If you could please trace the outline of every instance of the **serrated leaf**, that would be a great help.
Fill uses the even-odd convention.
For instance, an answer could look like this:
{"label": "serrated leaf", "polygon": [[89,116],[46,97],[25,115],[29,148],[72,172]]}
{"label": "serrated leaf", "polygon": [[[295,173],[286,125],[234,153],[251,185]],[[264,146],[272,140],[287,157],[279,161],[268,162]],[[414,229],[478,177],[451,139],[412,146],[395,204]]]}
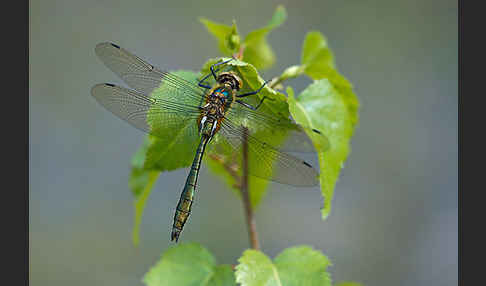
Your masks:
{"label": "serrated leaf", "polygon": [[301,56],[301,64],[306,65],[312,64],[315,60],[316,56],[323,50],[328,48],[327,44],[327,40],[324,35],[317,31],[309,31],[306,35],[303,45]]}
{"label": "serrated leaf", "polygon": [[285,22],[287,15],[286,11],[284,7],[280,5],[277,8],[272,18],[269,23],[265,27],[255,30],[251,32],[245,37],[244,44],[245,49],[243,55],[243,60],[251,64],[258,69],[263,69],[268,68],[274,64],[275,60],[275,55],[272,49],[268,43],[266,39],[267,34]]}
{"label": "serrated leaf", "polygon": [[330,264],[329,260],[319,252],[307,246],[297,246],[285,250],[275,258],[273,262],[266,255],[259,251],[255,250],[246,250],[238,261],[240,262],[236,267],[236,281],[243,286],[278,285],[310,285],[331,285],[330,275],[325,271]]}
{"label": "serrated leaf", "polygon": [[240,36],[238,35],[237,28],[235,22],[230,26],[223,24],[214,22],[205,18],[200,18],[200,22],[204,24],[208,31],[217,39],[218,43],[218,47],[222,53],[222,54],[227,56],[238,51],[240,47]]}
{"label": "serrated leaf", "polygon": [[236,267],[236,282],[241,284],[243,286],[278,285],[282,285],[276,266],[272,262],[266,255],[259,251],[250,249],[245,251],[242,256],[238,260],[239,263]]}
{"label": "serrated leaf", "polygon": [[334,62],[333,55],[331,51],[328,47],[326,38],[318,31],[310,31],[306,36],[303,46],[301,56],[301,64],[304,68],[304,72],[313,79],[318,79],[322,78],[326,75],[326,71],[329,67],[334,68]]}
{"label": "serrated leaf", "polygon": [[166,250],[159,261],[144,276],[143,281],[148,286],[168,286],[176,285],[180,286],[191,285],[206,285],[225,286],[236,285],[234,274],[230,265],[217,265],[214,256],[206,249],[196,243],[182,243],[171,247]]}
{"label": "serrated leaf", "polygon": [[327,78],[331,82],[335,89],[339,92],[346,104],[351,118],[352,125],[354,126],[358,123],[359,119],[358,108],[359,110],[359,103],[358,99],[356,95],[353,91],[353,87],[351,83],[347,79],[341,75],[333,68],[329,67],[325,71],[322,78]]}
{"label": "serrated leaf", "polygon": [[314,82],[310,85],[295,99],[291,88],[287,88],[289,106],[290,112],[297,123],[308,126],[319,130],[330,140],[330,148],[326,151],[318,150],[318,154],[320,169],[320,182],[322,194],[324,198],[324,206],[322,209],[322,218],[326,219],[331,209],[331,204],[334,192],[334,188],[339,176],[340,171],[350,151],[350,141],[353,131],[352,118],[348,111],[346,101],[343,97],[333,86],[330,81],[326,79],[322,79]]}
{"label": "serrated leaf", "polygon": [[327,40],[324,35],[317,31],[312,31],[307,34],[303,44],[301,55],[301,64],[300,68],[311,78],[315,80],[326,78],[332,83],[334,87],[345,99],[351,118],[353,126],[359,122],[358,114],[359,102],[356,96],[352,90],[354,88],[349,81],[336,70],[332,51],[327,44]]}
{"label": "serrated leaf", "polygon": [[297,246],[285,250],[274,259],[280,274],[282,281],[285,281],[284,285],[331,285],[330,275],[326,271],[327,267],[331,264],[327,257],[318,251],[314,250],[308,246]]}

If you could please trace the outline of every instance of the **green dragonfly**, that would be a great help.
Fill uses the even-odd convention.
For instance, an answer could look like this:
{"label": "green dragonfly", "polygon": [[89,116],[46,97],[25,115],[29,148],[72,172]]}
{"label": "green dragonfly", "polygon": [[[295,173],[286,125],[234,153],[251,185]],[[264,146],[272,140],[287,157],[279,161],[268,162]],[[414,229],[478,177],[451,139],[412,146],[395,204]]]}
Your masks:
{"label": "green dragonfly", "polygon": [[[329,145],[327,138],[318,130],[299,125],[288,118],[279,117],[265,110],[263,102],[267,97],[257,100],[257,95],[264,87],[266,82],[258,90],[241,93],[243,82],[235,71],[219,71],[232,66],[227,63],[234,59],[218,62],[210,67],[211,72],[200,80],[188,80],[169,72],[157,68],[115,44],[107,42],[98,44],[95,49],[95,53],[107,67],[121,78],[131,89],[108,83],[98,84],[92,88],[91,94],[101,105],[114,114],[137,128],[161,139],[177,134],[184,137],[186,141],[197,147],[194,159],[176,209],[172,227],[171,240],[177,242],[184,225],[189,217],[195,193],[200,166],[205,153],[233,156],[241,160],[243,144],[247,145],[245,153],[250,163],[247,173],[257,177],[295,186],[318,186],[318,172],[308,163],[285,152],[312,152],[314,144],[320,144],[322,149]],[[207,83],[214,80],[213,84]]]}

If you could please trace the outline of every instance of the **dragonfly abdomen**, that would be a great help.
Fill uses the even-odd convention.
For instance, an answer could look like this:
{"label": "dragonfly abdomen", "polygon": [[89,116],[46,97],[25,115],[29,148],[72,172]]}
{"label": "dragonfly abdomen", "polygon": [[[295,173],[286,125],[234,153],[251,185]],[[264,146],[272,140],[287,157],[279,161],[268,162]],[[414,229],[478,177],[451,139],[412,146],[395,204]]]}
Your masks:
{"label": "dragonfly abdomen", "polygon": [[203,134],[194,159],[188,176],[177,206],[174,218],[172,231],[171,236],[171,241],[178,241],[179,236],[185,224],[189,217],[197,184],[198,175],[206,145],[209,141],[210,137],[205,134]]}

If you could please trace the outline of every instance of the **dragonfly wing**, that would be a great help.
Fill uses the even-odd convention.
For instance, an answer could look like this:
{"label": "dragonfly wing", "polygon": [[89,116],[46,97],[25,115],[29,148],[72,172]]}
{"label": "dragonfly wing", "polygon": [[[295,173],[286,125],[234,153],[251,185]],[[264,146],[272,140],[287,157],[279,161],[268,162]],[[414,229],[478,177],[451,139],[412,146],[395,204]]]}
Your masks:
{"label": "dragonfly wing", "polygon": [[135,91],[122,87],[107,83],[95,85],[90,92],[94,98],[105,108],[120,118],[126,121],[135,127],[152,135],[162,138],[171,134],[185,130],[188,136],[192,136],[195,141],[197,140],[196,120],[199,115],[199,108],[196,106],[192,106],[174,101],[158,98],[152,98]]}
{"label": "dragonfly wing", "polygon": [[[308,163],[289,154],[280,151],[276,148],[252,135],[247,135],[248,140],[249,174],[261,178],[266,179],[285,184],[297,186],[313,186],[318,185],[319,181],[318,177],[319,173]],[[236,126],[227,121],[223,121],[216,141],[229,146],[233,154],[237,154],[241,159],[244,134],[244,127],[240,126]]]}
{"label": "dragonfly wing", "polygon": [[163,84],[166,89],[170,89],[171,92],[179,95],[182,99],[186,98],[198,101],[205,97],[205,91],[195,83],[186,80],[169,72],[161,70],[157,68],[133,54],[113,43],[106,42],[96,45],[95,52],[105,65],[116,74],[128,85],[143,94],[149,95]]}
{"label": "dragonfly wing", "polygon": [[[286,138],[278,143],[272,142],[273,147],[283,151],[294,152],[315,152],[314,145],[321,150],[327,150],[330,145],[327,137],[318,130],[308,127],[301,126],[287,118],[273,116],[268,112],[264,113],[261,107],[257,110],[252,110],[236,102],[235,102],[227,114],[227,119],[236,126],[241,125],[246,126],[254,138],[258,133],[268,137]],[[264,139],[263,137],[257,139]]]}

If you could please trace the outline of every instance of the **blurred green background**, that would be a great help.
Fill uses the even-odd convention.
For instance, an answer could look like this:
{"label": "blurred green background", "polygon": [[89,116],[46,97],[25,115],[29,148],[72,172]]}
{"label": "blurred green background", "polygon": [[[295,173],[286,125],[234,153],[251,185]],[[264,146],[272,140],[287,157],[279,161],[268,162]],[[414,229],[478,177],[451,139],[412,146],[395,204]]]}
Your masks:
{"label": "blurred green background", "polygon": [[[325,221],[321,220],[322,199],[318,188],[301,189],[274,183],[256,213],[257,226],[264,252],[273,257],[285,248],[300,244],[309,244],[327,255],[334,265],[329,269],[334,281],[353,280],[369,285],[457,285],[458,250],[457,159],[458,22],[457,1],[420,0],[402,1],[190,1],[73,1],[30,1],[29,84],[29,179],[30,285],[142,285],[141,278],[168,246],[173,213],[188,170],[183,169],[161,175],[148,202],[141,227],[141,244],[137,249],[132,245],[133,203],[128,184],[131,157],[143,140],[144,134],[99,106],[90,94],[90,87],[99,82],[122,83],[95,55],[94,48],[98,42],[112,41],[161,68],[198,70],[208,57],[219,56],[216,43],[197,19],[200,15],[229,25],[234,18],[242,35],[267,23],[278,3],[286,6],[288,14],[287,22],[270,34],[269,40],[277,55],[277,65],[261,74],[267,79],[277,75],[287,66],[299,63],[301,46],[306,32],[314,28],[326,35],[340,71],[353,83],[362,105],[360,112],[361,120],[352,141],[352,151],[337,183],[331,216]],[[181,237],[181,241],[198,241],[214,253],[220,263],[237,263],[236,259],[249,246],[241,202],[221,181],[203,168],[193,213]],[[304,78],[288,81],[299,93],[311,80]]]}

